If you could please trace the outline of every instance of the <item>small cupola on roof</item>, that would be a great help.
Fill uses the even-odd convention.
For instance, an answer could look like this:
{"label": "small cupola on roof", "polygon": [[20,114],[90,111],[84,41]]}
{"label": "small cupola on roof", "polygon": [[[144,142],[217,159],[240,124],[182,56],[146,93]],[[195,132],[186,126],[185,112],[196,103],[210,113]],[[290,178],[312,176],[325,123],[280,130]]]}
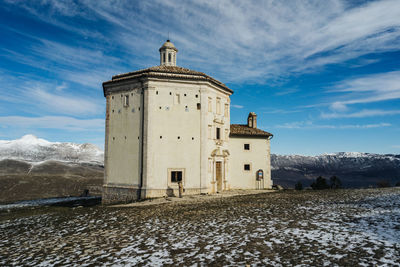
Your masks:
{"label": "small cupola on roof", "polygon": [[162,46],[159,50],[160,54],[160,65],[163,66],[176,66],[176,54],[178,51],[178,50],[170,40],[167,40]]}

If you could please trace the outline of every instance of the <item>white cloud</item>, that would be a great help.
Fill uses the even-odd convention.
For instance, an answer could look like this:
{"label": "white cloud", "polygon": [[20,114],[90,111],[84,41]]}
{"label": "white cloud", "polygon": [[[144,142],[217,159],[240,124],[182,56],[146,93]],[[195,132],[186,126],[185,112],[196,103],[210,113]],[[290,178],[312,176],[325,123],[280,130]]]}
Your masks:
{"label": "white cloud", "polygon": [[[85,19],[102,20],[111,25],[110,30],[101,34],[117,44],[118,48],[131,55],[141,55],[134,60],[141,65],[154,65],[158,63],[157,48],[167,36],[167,32],[171,31],[172,41],[176,43],[180,51],[178,61],[185,66],[211,73],[217,73],[218,78],[228,82],[237,81],[265,82],[289,75],[295,72],[308,72],[332,63],[339,63],[371,53],[397,50],[400,36],[400,1],[396,0],[373,1],[351,6],[347,2],[338,0],[324,1],[245,1],[201,1],[200,2],[163,0],[137,2],[134,9],[129,1],[97,1],[95,5],[90,1],[81,1],[79,5],[62,3],[55,1],[46,1],[46,5],[51,7],[51,13],[43,12],[35,2],[17,2],[34,15],[59,27],[76,32],[85,36],[90,29],[77,29],[67,23],[72,15]],[[47,42],[51,50],[61,51],[61,58],[69,62],[61,48]],[[88,58],[82,54],[73,55],[67,46],[65,52],[73,57],[74,62],[82,56]],[[95,58],[105,56],[104,52],[91,51]],[[55,53],[43,54],[47,57],[53,57]],[[134,62],[127,57],[126,62]]]}
{"label": "white cloud", "polygon": [[348,107],[344,104],[340,102],[335,102],[330,105],[330,109],[334,111],[340,111],[340,112],[348,110]]}
{"label": "white cloud", "polygon": [[241,109],[245,107],[242,105],[237,105],[234,104],[230,106],[234,108]]}
{"label": "white cloud", "polygon": [[46,107],[50,111],[55,112],[53,113],[72,114],[80,115],[87,114],[94,114],[99,113],[99,111],[104,109],[99,105],[94,102],[88,99],[84,99],[77,97],[53,94],[41,89],[34,89],[28,92],[30,99],[35,99],[35,105],[41,105]]}
{"label": "white cloud", "polygon": [[58,82],[40,81],[38,77],[11,75],[3,74],[4,81],[0,90],[0,100],[16,104],[14,110],[19,112],[23,111],[32,114],[40,115],[45,114],[58,114],[83,116],[103,114],[105,108],[101,90],[96,94],[83,93],[81,92],[77,93],[70,90],[69,86],[64,81],[60,86]]}
{"label": "white cloud", "polygon": [[330,106],[333,111],[345,111],[348,105],[369,103],[400,99],[400,71],[392,71],[392,72],[373,74],[363,76],[349,79],[340,82],[328,91],[330,92],[339,94],[340,100],[336,99]]}
{"label": "white cloud", "polygon": [[287,123],[280,125],[276,125],[275,128],[292,129],[364,129],[377,128],[388,127],[393,126],[389,123],[365,124],[358,124],[336,125],[322,125],[314,124],[310,121],[302,121],[298,122]]}
{"label": "white cloud", "polygon": [[14,128],[18,127],[26,129],[54,129],[70,131],[93,131],[104,132],[104,119],[78,119],[70,117],[62,116],[51,116],[35,117],[13,116],[4,116],[0,118],[0,123],[1,127],[10,127]]}
{"label": "white cloud", "polygon": [[365,109],[360,111],[351,113],[321,113],[321,118],[327,119],[338,118],[362,118],[366,117],[383,116],[393,115],[400,114],[400,110],[365,110]]}

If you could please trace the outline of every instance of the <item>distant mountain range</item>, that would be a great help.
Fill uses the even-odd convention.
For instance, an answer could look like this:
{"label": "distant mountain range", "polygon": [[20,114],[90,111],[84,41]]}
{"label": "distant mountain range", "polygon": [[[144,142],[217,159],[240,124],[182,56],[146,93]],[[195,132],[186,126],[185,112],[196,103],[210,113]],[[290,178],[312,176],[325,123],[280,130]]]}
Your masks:
{"label": "distant mountain range", "polygon": [[307,187],[319,176],[329,179],[332,176],[337,176],[342,182],[345,187],[375,187],[378,182],[386,182],[392,185],[400,181],[400,155],[386,154],[376,154],[352,152],[339,152],[341,153],[326,154],[315,156],[285,155],[271,155],[272,175],[275,184],[279,184],[285,187],[294,187],[295,182],[300,181]]}
{"label": "distant mountain range", "polygon": [[25,135],[21,139],[6,141],[8,140],[0,140],[0,160],[7,159],[11,159],[25,161],[34,163],[35,162],[41,162],[49,160],[66,162],[83,163],[103,164],[103,159],[104,155],[103,151],[93,144],[80,144],[70,143],[50,142],[46,140],[38,138],[33,135]]}
{"label": "distant mountain range", "polygon": [[74,196],[78,196],[82,194],[84,190],[88,189],[91,195],[101,195],[101,186],[103,182],[103,176],[104,172],[103,163],[103,151],[94,145],[90,144],[82,144],[51,142],[36,137],[32,135],[26,135],[20,139],[8,141],[0,140],[0,203],[8,203],[21,200],[26,200],[44,198]]}
{"label": "distant mountain range", "polygon": [[[31,135],[25,135],[20,139],[7,141],[0,139],[0,192],[0,202],[6,202],[47,197],[78,195],[85,189],[90,189],[92,193],[100,194],[103,181],[103,151],[93,144],[78,144],[72,143],[50,142]],[[274,183],[289,188],[293,188],[296,182],[301,181],[305,187],[309,186],[316,177],[322,176],[328,179],[334,175],[339,177],[345,187],[363,187],[376,186],[378,182],[385,181],[393,185],[400,180],[400,155],[386,155],[350,152],[340,152],[342,153],[327,154],[316,156],[284,155],[271,154],[272,176]]]}

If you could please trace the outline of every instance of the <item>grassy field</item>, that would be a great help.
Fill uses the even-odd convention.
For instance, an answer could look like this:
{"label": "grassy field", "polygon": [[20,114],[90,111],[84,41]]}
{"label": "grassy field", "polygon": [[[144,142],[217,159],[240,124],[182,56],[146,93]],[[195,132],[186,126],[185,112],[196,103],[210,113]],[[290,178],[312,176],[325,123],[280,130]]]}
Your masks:
{"label": "grassy field", "polygon": [[245,195],[226,198],[206,198],[195,203],[173,202],[166,204],[120,208],[99,206],[90,208],[41,208],[11,211],[1,211],[0,216],[0,266],[25,265],[39,266],[76,264],[77,265],[146,265],[150,266],[167,265],[233,265],[310,266],[371,266],[375,265],[400,266],[400,188],[382,189],[342,190],[332,191],[287,191],[253,195]]}

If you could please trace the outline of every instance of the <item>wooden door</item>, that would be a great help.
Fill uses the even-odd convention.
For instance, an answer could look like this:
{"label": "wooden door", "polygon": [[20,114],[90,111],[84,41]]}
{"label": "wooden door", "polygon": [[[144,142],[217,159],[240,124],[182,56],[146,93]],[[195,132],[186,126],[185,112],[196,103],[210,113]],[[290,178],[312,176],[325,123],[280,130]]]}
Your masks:
{"label": "wooden door", "polygon": [[216,162],[216,176],[217,188],[217,192],[223,191],[222,190],[222,162]]}

